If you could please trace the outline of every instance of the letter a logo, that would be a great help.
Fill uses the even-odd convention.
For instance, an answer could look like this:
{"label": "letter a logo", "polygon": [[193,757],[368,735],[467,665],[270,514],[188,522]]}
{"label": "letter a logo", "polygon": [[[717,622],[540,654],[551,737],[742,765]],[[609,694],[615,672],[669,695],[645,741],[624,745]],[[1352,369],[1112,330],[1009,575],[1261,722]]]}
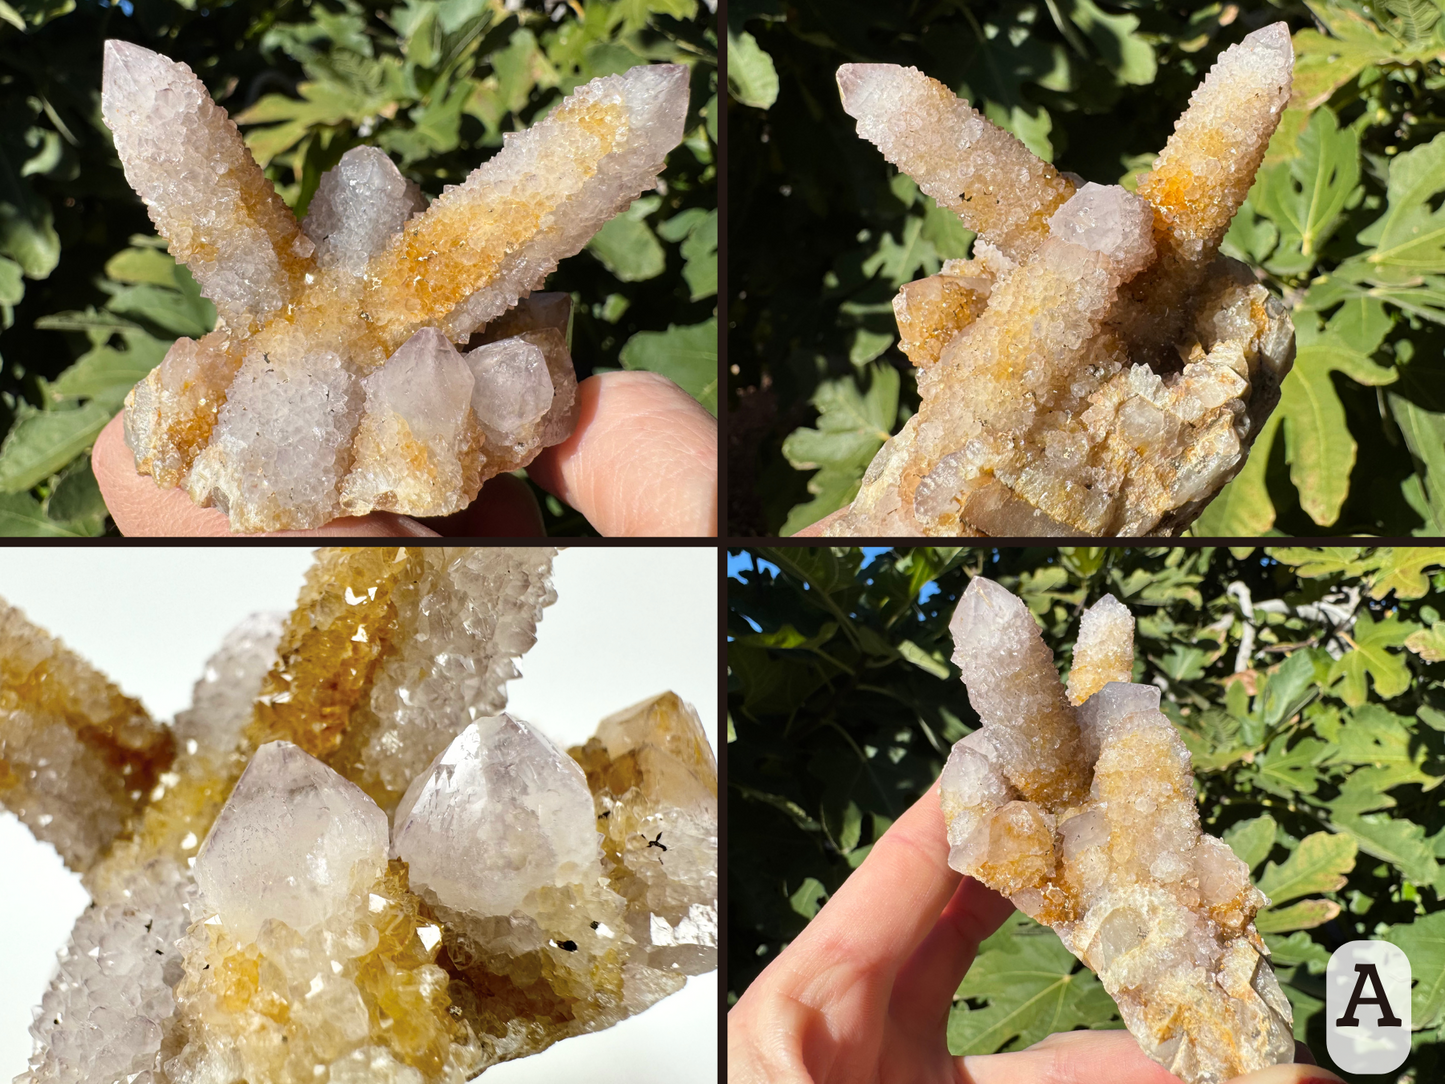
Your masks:
{"label": "letter a logo", "polygon": [[1334,952],[1326,969],[1326,1028],[1328,1053],[1340,1068],[1353,1073],[1378,1074],[1392,1072],[1404,1063],[1410,1050],[1412,976],[1409,960],[1400,948],[1385,941],[1363,940],[1346,943]]}

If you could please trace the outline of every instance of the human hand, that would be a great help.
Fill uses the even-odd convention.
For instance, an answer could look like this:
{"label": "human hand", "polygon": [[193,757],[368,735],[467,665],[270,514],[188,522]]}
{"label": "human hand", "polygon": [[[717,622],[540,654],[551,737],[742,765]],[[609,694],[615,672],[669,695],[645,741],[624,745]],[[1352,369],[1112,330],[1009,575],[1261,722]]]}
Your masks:
{"label": "human hand", "polygon": [[[604,536],[710,536],[717,532],[717,421],[674,383],[658,375],[641,371],[600,374],[578,384],[579,421],[569,440],[543,451],[527,470],[531,479],[577,510]],[[121,534],[148,536],[230,536],[227,517],[217,509],[197,507],[182,489],[163,489],[135,470],[133,455],[125,445],[119,415],[97,437],[91,464],[108,508]],[[340,519],[315,530],[274,532],[264,536],[389,536],[532,537],[544,534],[540,509],[526,484],[509,474],[489,480],[472,506],[445,519],[419,520],[390,513]]]}
{"label": "human hand", "polygon": [[[981,941],[1000,927],[1014,909],[1007,899],[947,867],[948,844],[936,784],[881,837],[864,861],[795,940],[759,975],[728,1014],[728,1071],[730,1084],[1121,1084],[1179,1084],[1178,1079],[1144,1055],[1133,1037],[1122,1031],[1077,1031],[1053,1035],[1022,1052],[952,1057],[946,1045],[946,1026],[953,996]],[[1326,1084],[1340,1079],[1326,1070],[1300,1064],[1272,1067],[1237,1079],[1231,1084]],[[1296,1057],[1309,1057],[1299,1045]]]}

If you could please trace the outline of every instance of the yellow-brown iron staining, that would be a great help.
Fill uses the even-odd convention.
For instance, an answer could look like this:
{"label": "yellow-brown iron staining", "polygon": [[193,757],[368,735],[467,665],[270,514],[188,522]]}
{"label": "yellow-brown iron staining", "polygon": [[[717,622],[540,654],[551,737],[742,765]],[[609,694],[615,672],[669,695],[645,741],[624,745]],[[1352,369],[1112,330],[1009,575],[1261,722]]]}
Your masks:
{"label": "yellow-brown iron staining", "polygon": [[86,871],[119,834],[130,831],[176,754],[170,729],[152,720],[139,701],[126,696],[102,674],[14,608],[0,600],[0,803],[15,812],[41,839],[51,842],[72,869]]}
{"label": "yellow-brown iron staining", "polygon": [[[202,1048],[213,1042],[232,1043],[245,1050],[247,1065],[267,1067],[264,1079],[296,1079],[310,1075],[310,1065],[298,1063],[303,1058],[332,1060],[339,1049],[360,1044],[385,1051],[394,1062],[413,1068],[427,1081],[464,1078],[478,1066],[470,1024],[452,999],[447,973],[437,962],[438,945],[428,949],[418,931],[433,924],[420,899],[409,891],[406,864],[395,859],[344,924],[338,922],[328,941],[335,946],[331,966],[314,975],[316,945],[294,930],[272,927],[264,940],[238,946],[220,925],[195,927],[188,938],[187,971],[175,993],[185,1012],[186,1036]],[[346,1002],[341,1013],[328,1013],[324,1007],[325,983],[332,973],[344,977],[360,997],[365,1020],[354,1018],[355,1005]],[[353,1032],[359,1023],[366,1030],[363,1038]]]}
{"label": "yellow-brown iron staining", "polygon": [[[544,229],[547,218],[558,211],[568,192],[547,187],[547,161],[539,163],[539,181],[533,190],[518,184],[501,199],[492,198],[482,177],[440,195],[423,215],[410,221],[384,251],[373,259],[366,272],[366,293],[363,306],[389,354],[423,326],[435,326],[469,296],[488,285],[509,260]],[[568,147],[566,171],[594,177],[603,159],[615,150],[627,134],[626,111],[614,102],[568,101],[558,108],[547,122],[571,126],[583,145]]]}
{"label": "yellow-brown iron staining", "polygon": [[327,760],[341,748],[355,711],[367,711],[367,699],[374,677],[397,632],[396,592],[420,580],[424,566],[421,552],[404,547],[353,547],[320,551],[278,647],[278,661],[264,681],[247,738],[253,747],[277,739],[290,741],[317,758]]}
{"label": "yellow-brown iron staining", "polygon": [[893,308],[901,340],[900,347],[915,367],[924,368],[937,362],[944,349],[961,330],[978,319],[986,308],[992,279],[981,271],[973,275],[976,264],[960,261],[957,268],[904,285],[894,300]]}

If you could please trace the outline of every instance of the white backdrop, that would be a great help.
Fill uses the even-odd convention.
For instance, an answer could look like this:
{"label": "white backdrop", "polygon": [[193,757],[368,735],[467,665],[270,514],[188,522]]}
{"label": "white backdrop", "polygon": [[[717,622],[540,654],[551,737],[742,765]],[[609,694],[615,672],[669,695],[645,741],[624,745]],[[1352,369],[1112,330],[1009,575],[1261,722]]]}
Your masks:
{"label": "white backdrop", "polygon": [[[158,717],[168,719],[188,704],[191,686],[227,630],[253,611],[291,609],[312,555],[309,548],[0,549],[0,595],[99,668]],[[717,750],[718,659],[717,556],[712,548],[572,548],[557,556],[554,579],[559,600],[544,612],[536,645],[518,663],[523,676],[509,684],[509,711],[536,724],[562,745],[585,741],[603,716],[670,688],[695,705]],[[609,1030],[564,1041],[539,1055],[498,1066],[484,1074],[488,1084],[537,1084],[583,1079],[592,1084],[712,1084],[717,1075],[717,972],[689,979],[685,990]],[[11,814],[0,812],[0,866],[8,875],[0,909],[0,1082],[23,1071],[32,1046],[27,1026],[54,969],[54,955],[89,898],[49,845],[38,844]]]}

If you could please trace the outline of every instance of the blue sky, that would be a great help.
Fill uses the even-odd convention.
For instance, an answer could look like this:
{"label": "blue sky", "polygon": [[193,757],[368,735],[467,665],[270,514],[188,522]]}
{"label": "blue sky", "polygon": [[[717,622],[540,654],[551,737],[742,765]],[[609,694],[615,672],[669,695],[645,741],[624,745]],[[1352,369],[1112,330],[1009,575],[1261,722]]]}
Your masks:
{"label": "blue sky", "polygon": [[[753,570],[755,559],[748,553],[733,554],[729,553],[727,563],[727,574],[729,578],[741,580],[743,572]],[[862,547],[863,558],[862,565],[865,569],[881,556],[891,552],[890,547]],[[935,583],[929,582],[922,587],[918,602],[923,603],[939,593],[940,589]],[[768,571],[776,574],[779,570],[774,564],[760,558],[755,560],[758,571]]]}

